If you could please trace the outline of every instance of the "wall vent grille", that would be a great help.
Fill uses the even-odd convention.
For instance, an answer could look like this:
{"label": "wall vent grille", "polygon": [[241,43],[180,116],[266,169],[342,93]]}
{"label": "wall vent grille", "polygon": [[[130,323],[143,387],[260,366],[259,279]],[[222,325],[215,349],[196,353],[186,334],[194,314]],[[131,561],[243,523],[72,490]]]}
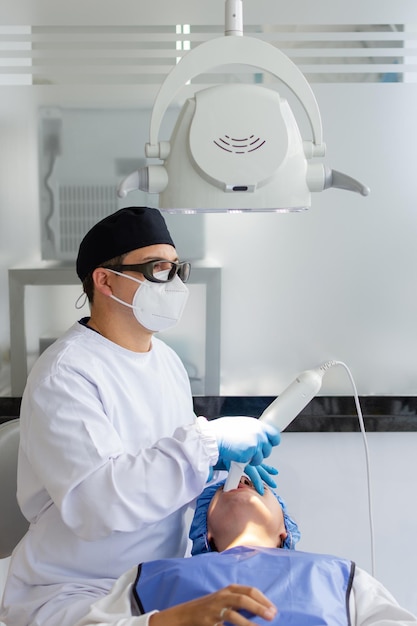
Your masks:
{"label": "wall vent grille", "polygon": [[100,220],[118,209],[115,185],[59,185],[58,217],[59,229],[59,242],[55,242],[58,256],[62,259],[72,259],[76,256],[81,239],[92,226]]}

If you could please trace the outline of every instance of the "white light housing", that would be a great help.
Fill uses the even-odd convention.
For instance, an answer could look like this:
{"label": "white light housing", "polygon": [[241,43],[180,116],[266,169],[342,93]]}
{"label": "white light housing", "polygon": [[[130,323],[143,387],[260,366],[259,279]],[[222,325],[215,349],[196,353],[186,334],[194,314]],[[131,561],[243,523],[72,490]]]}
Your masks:
{"label": "white light housing", "polygon": [[[122,198],[130,191],[138,189],[159,193],[159,208],[172,213],[209,212],[272,211],[283,212],[304,210],[311,206],[311,192],[318,192],[331,187],[338,187],[367,195],[370,190],[359,182],[339,172],[334,172],[321,163],[311,163],[312,159],[325,155],[320,114],[316,100],[309,84],[297,66],[275,47],[258,39],[243,36],[226,36],[203,43],[183,57],[167,76],[158,93],[152,113],[150,128],[150,140],[145,149],[146,156],[163,160],[162,164],[149,166],[129,176],[121,183],[118,193]],[[301,103],[310,124],[312,137],[303,141],[296,121],[288,102],[275,91],[256,84],[227,84],[198,91],[186,101],[175,125],[170,142],[159,141],[159,131],[163,116],[180,89],[196,76],[217,67],[234,64],[247,65],[273,74],[289,87]],[[241,15],[234,8],[236,2],[229,0],[226,4],[226,31],[240,35],[240,23],[234,24],[230,16]],[[153,168],[151,185],[150,168]]]}

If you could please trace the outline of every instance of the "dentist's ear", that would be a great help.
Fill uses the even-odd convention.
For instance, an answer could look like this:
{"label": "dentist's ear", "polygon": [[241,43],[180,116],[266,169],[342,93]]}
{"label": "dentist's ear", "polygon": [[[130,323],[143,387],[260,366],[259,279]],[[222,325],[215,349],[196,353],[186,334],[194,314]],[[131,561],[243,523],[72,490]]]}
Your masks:
{"label": "dentist's ear", "polygon": [[93,279],[95,292],[98,292],[106,296],[109,296],[113,294],[112,286],[113,278],[113,274],[104,268],[98,267],[93,271],[92,276]]}

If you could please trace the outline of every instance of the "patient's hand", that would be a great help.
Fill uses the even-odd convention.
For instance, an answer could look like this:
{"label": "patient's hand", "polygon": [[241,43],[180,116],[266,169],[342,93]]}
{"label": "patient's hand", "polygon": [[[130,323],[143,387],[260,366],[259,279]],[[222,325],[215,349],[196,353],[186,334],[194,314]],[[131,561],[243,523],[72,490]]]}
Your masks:
{"label": "patient's hand", "polygon": [[225,621],[239,626],[253,626],[253,623],[240,614],[238,610],[245,610],[266,620],[272,620],[276,614],[277,608],[256,588],[247,586],[232,584],[218,591],[195,600],[187,602],[151,615],[149,621],[149,626],[218,626]]}

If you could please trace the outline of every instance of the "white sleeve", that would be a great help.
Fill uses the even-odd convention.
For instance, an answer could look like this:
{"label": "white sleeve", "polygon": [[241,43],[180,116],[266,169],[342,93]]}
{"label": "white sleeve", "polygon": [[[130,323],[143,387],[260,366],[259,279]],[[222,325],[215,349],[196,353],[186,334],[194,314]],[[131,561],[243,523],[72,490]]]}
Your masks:
{"label": "white sleeve", "polygon": [[143,615],[136,615],[137,609],[135,604],[132,604],[133,599],[132,590],[137,574],[137,568],[136,566],[123,575],[117,580],[109,594],[92,604],[89,613],[76,623],[74,626],[148,626],[149,618],[155,611],[150,612]]}
{"label": "white sleeve", "polygon": [[[158,522],[193,500],[204,488],[210,466],[218,460],[217,441],[201,427],[201,421],[190,414],[191,423],[179,426],[170,436],[161,437],[154,444],[147,444],[136,453],[128,452],[118,431],[104,413],[102,402],[92,383],[76,373],[67,371],[66,375],[50,377],[26,392],[23,408],[26,415],[30,415],[30,425],[22,430],[18,498],[25,515],[31,522],[47,504],[46,498],[51,498],[59,509],[65,524],[84,540],[98,540],[115,531],[124,532],[138,531],[142,526]],[[144,418],[135,429],[139,434],[132,432],[132,426],[124,434],[125,439],[142,436]],[[150,489],[150,479],[157,488]],[[106,494],[99,499],[96,494]]]}
{"label": "white sleeve", "polygon": [[352,625],[359,626],[408,626],[417,624],[417,618],[409,612],[401,607],[395,599],[384,586],[369,574],[360,568],[356,568],[354,577],[352,590],[353,594],[353,611],[356,615],[356,619],[352,619]]}

